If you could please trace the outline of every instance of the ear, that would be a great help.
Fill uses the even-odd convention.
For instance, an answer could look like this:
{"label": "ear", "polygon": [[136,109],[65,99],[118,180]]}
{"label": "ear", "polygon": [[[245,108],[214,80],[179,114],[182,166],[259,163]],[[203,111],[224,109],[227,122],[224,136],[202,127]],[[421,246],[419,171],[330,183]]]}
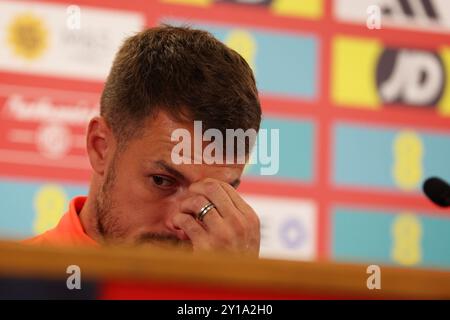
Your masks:
{"label": "ear", "polygon": [[90,163],[93,170],[99,175],[103,175],[108,165],[109,159],[112,155],[114,151],[115,145],[115,140],[111,130],[103,117],[99,116],[92,118],[88,127],[86,144],[87,142],[87,150]]}

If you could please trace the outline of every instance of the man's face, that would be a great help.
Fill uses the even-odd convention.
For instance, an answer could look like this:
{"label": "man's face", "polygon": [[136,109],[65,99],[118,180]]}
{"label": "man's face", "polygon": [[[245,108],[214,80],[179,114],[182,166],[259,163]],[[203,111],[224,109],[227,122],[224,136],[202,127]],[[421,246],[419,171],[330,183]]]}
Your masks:
{"label": "man's face", "polygon": [[[95,202],[97,217],[97,231],[108,242],[126,244],[183,244],[190,245],[189,238],[185,232],[175,226],[172,220],[175,214],[182,213],[181,202],[195,195],[189,189],[191,184],[207,178],[213,178],[227,183],[236,188],[244,168],[244,164],[183,164],[175,165],[171,160],[172,149],[179,141],[171,141],[172,132],[176,129],[184,128],[190,131],[193,139],[193,127],[188,124],[174,121],[161,111],[157,116],[147,122],[142,135],[127,142],[124,150],[111,152],[112,159],[102,178]],[[182,212],[186,214],[195,214],[192,212]]]}

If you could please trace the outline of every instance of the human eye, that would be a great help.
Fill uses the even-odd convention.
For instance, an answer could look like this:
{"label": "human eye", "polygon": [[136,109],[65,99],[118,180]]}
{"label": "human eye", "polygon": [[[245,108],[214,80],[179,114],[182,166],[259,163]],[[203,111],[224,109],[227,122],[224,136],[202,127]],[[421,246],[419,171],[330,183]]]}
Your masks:
{"label": "human eye", "polygon": [[153,184],[154,185],[159,188],[164,189],[168,189],[173,188],[176,184],[176,180],[172,178],[162,175],[151,175],[151,177],[150,177]]}

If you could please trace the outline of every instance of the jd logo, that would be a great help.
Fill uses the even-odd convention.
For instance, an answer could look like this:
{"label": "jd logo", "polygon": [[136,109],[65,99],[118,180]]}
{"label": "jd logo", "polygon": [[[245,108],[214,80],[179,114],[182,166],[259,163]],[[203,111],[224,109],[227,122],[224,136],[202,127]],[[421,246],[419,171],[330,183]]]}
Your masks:
{"label": "jd logo", "polygon": [[440,56],[433,52],[418,50],[399,49],[387,48],[380,57],[377,65],[376,78],[377,87],[379,95],[384,103],[399,104],[404,104],[418,106],[435,106],[443,94],[446,79],[444,65]]}
{"label": "jd logo", "polygon": [[435,24],[439,21],[439,17],[437,13],[440,10],[437,10],[435,1],[431,0],[381,0],[380,3],[380,7],[384,17],[388,18],[392,20],[409,20],[410,22],[414,22],[418,25]]}

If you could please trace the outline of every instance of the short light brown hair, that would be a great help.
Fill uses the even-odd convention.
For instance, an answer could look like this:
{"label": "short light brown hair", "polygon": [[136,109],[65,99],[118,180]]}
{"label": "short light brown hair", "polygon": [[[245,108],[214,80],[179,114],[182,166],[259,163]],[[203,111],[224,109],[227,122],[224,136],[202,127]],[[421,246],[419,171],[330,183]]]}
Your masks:
{"label": "short light brown hair", "polygon": [[177,120],[202,120],[204,130],[215,127],[224,133],[226,129],[259,129],[261,118],[261,108],[253,72],[245,60],[235,51],[229,48],[207,32],[186,27],[177,27],[164,25],[145,30],[127,39],[117,53],[101,97],[101,114],[107,121],[119,141],[124,137],[131,138],[143,125],[145,119],[161,110],[165,111]]}

